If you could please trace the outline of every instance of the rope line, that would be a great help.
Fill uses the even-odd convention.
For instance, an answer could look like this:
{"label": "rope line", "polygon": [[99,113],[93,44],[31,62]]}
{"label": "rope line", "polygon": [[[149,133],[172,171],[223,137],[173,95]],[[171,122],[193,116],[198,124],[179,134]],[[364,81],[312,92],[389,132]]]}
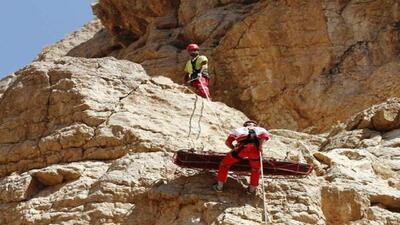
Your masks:
{"label": "rope line", "polygon": [[[202,104],[200,117],[198,121],[199,132],[197,135],[196,141],[197,140],[198,140],[201,134],[201,119],[203,115],[203,113],[204,105],[210,109],[213,114],[214,117],[216,117],[219,123],[217,123],[217,127],[221,133],[224,133],[224,131],[222,127],[221,128],[220,123],[223,123],[221,119],[217,114],[213,108],[207,104],[204,104],[203,100],[202,103]],[[191,90],[190,88],[186,87],[185,88],[190,92],[196,96],[196,98],[193,111],[192,112],[189,123],[189,132],[188,137],[190,137],[192,126],[192,120],[195,112],[198,99],[198,94]],[[211,104],[212,101],[211,101],[210,97],[206,94],[207,103],[207,102]],[[204,85],[200,82],[200,85],[205,94],[206,93]],[[191,140],[191,141],[195,149],[195,144],[193,144],[193,140]]]}
{"label": "rope line", "polygon": [[264,210],[264,215],[265,225],[267,225],[268,221],[267,208],[266,204],[265,189],[264,179],[263,164],[263,156],[261,151],[259,152],[260,158],[261,171],[262,189],[263,200]]}
{"label": "rope line", "polygon": [[192,123],[193,117],[195,113],[197,105],[198,97],[196,94],[195,98],[196,96],[194,103],[194,105],[192,113],[190,117],[189,124],[189,129],[187,138],[188,137],[190,141],[190,142],[192,145],[191,147],[195,149],[196,148],[196,144],[195,143],[192,139],[191,137],[192,129]]}
{"label": "rope line", "polygon": [[196,139],[197,141],[200,137],[202,129],[201,128],[201,119],[203,115],[204,105],[204,99],[202,99],[201,104],[202,102],[200,114],[198,121],[198,125],[199,131],[197,135]]}
{"label": "rope line", "polygon": [[192,128],[192,120],[195,113],[195,112],[197,105],[198,96],[196,94],[196,98],[194,102],[194,106],[190,117],[189,123],[189,127],[188,136],[186,137],[190,137]]}
{"label": "rope line", "polygon": [[[214,115],[219,121],[218,121],[219,123],[217,123],[218,128],[221,130],[218,130],[222,133],[224,133],[224,132],[221,126],[220,126],[220,122],[221,124],[223,123],[219,116],[216,113],[214,109],[210,106],[208,106]],[[205,88],[202,82],[200,82],[200,85],[204,93],[206,93]],[[212,104],[210,103],[212,102],[209,96],[208,95],[207,93],[206,95],[206,99],[207,97],[208,103]]]}
{"label": "rope line", "polygon": [[[200,85],[202,89],[206,96],[207,102],[205,103],[210,103],[210,105],[206,104],[204,104],[204,99],[202,99],[202,103],[200,117],[199,115],[198,123],[199,131],[197,135],[196,140],[198,140],[201,134],[201,119],[203,115],[204,105],[206,105],[212,112],[214,117],[216,117],[218,121],[217,126],[220,132],[224,134],[223,128],[219,125],[224,123],[223,122],[214,109],[212,108],[211,103],[212,102],[202,82],[200,82]],[[265,190],[265,184],[263,162],[263,158],[261,150],[260,152],[261,177],[262,189],[263,201],[264,219],[265,225],[268,225],[269,221],[268,215],[267,212],[267,208]],[[192,127],[191,125],[194,113],[195,113],[198,97],[197,93],[196,93],[189,88],[187,88],[189,91],[196,95],[196,98],[193,111],[189,122],[189,132],[188,137],[190,136]],[[289,203],[285,194],[284,198],[286,205]],[[288,157],[288,154],[287,152],[285,159],[285,161]],[[296,165],[298,166],[297,171],[299,171],[299,166],[301,165]]]}

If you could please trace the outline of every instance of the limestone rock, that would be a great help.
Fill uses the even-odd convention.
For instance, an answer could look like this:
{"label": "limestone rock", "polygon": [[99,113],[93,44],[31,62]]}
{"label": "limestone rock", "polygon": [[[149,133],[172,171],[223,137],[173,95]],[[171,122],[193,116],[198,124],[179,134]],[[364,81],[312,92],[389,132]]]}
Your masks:
{"label": "limestone rock", "polygon": [[[400,222],[399,218],[397,216],[398,213],[385,210],[378,206],[374,206],[370,208],[367,219],[366,220],[365,219],[363,224],[372,224],[371,222],[372,220],[377,221],[387,221],[387,223],[389,223],[396,224]],[[374,222],[377,224],[381,224],[384,222]]]}
{"label": "limestone rock", "polygon": [[399,147],[400,145],[399,140],[400,142],[400,129],[397,129],[390,131],[386,133],[385,134],[383,137],[383,145],[387,147]]}
{"label": "limestone rock", "polygon": [[320,150],[327,151],[336,148],[354,148],[371,147],[381,145],[382,137],[380,133],[372,130],[366,129],[357,129],[359,130],[346,131],[340,132],[336,134],[330,136],[322,146]]}
{"label": "limestone rock", "polygon": [[[148,77],[139,65],[124,61],[119,61],[111,58],[89,59],[65,57],[51,62],[36,62],[28,67],[29,73],[21,69],[14,82],[20,82],[24,76],[34,76],[37,71],[42,71],[44,81],[48,80],[43,87],[34,82],[30,87],[41,93],[41,88],[47,90],[49,103],[44,105],[44,129],[35,139],[18,136],[21,140],[15,143],[2,143],[0,151],[4,174],[1,182],[0,224],[47,224],[51,223],[88,224],[261,224],[263,219],[262,190],[258,190],[256,196],[249,198],[244,191],[249,181],[244,177],[230,177],[222,194],[215,193],[210,187],[214,180],[214,173],[178,168],[172,161],[173,154],[177,149],[189,147],[193,144],[212,150],[223,152],[229,150],[222,145],[229,130],[240,125],[246,118],[243,114],[219,102],[205,103],[203,115],[200,121],[202,132],[196,141],[198,127],[194,126],[192,132],[193,143],[187,137],[189,119],[194,106],[195,96],[186,88],[176,84],[166,77]],[[264,147],[264,156],[313,163],[317,171],[304,179],[275,179],[267,176],[265,189],[269,219],[272,224],[332,224],[339,221],[357,224],[373,223],[389,225],[389,221],[397,221],[400,190],[396,182],[399,178],[393,167],[385,165],[390,156],[396,156],[396,150],[382,144],[397,138],[396,130],[383,133],[371,130],[353,130],[337,129],[330,134],[316,135],[280,129],[271,131],[271,138]],[[3,119],[17,118],[29,125],[32,118],[11,110],[13,105]],[[13,96],[15,86],[11,84],[0,107],[7,107]],[[337,202],[350,199],[343,207],[332,208],[331,202]],[[195,125],[200,117],[198,109],[195,113]],[[21,175],[6,175],[12,171],[19,171]],[[323,150],[326,142],[332,143]],[[201,108],[201,100],[196,105]],[[25,127],[17,123],[21,130]],[[364,142],[371,139],[376,142]],[[19,194],[14,196],[15,189]]]}
{"label": "limestone rock", "polygon": [[400,127],[400,98],[391,98],[385,102],[374,106],[359,113],[349,120],[346,125],[346,129],[349,130],[367,128],[379,131],[388,131],[396,129]]}
{"label": "limestone rock", "polygon": [[[261,224],[263,219],[263,193],[260,185],[255,196],[244,194],[249,178],[233,174],[229,178],[223,193],[216,193],[209,187],[215,181],[213,172],[179,168],[171,160],[177,149],[193,147],[200,150],[229,151],[224,143],[227,133],[248,118],[244,114],[219,102],[208,102],[196,97],[189,89],[173,82],[181,79],[181,68],[187,57],[183,49],[188,42],[199,42],[210,59],[210,70],[214,76],[212,84],[215,98],[243,110],[269,128],[286,127],[299,130],[316,131],[328,129],[337,119],[342,120],[374,103],[398,94],[399,49],[397,1],[259,1],[255,0],[157,1],[141,1],[100,0],[93,8],[104,25],[95,20],[62,41],[44,50],[33,63],[0,81],[0,224],[18,225],[23,224],[138,224],[142,225],[163,224],[179,225],[184,224]],[[325,134],[316,135],[281,129],[271,129],[271,138],[264,146],[263,156],[310,163],[316,168],[309,176],[297,179],[265,176],[266,205],[270,224],[366,224],[392,225],[400,222],[399,207],[400,203],[398,100],[393,99],[364,111]],[[93,59],[78,58],[112,56],[141,63],[143,67],[138,64],[110,57]],[[189,133],[189,123],[193,110],[192,126]]]}
{"label": "limestone rock", "polygon": [[338,148],[330,151],[327,153],[318,152],[314,153],[314,157],[322,163],[326,165],[326,171],[325,178],[331,181],[338,178],[344,178],[353,180],[372,182],[379,177],[386,179],[393,177],[397,177],[396,173],[391,168],[386,166],[386,161],[380,160],[368,151],[364,149],[342,149]]}
{"label": "limestone rock", "polygon": [[4,93],[7,89],[11,82],[12,83],[15,79],[15,74],[13,74],[15,73],[11,74],[5,77],[0,80],[0,99]]}
{"label": "limestone rock", "polygon": [[79,168],[73,168],[75,167],[70,168],[66,167],[49,167],[51,168],[47,168],[32,172],[32,176],[36,178],[38,181],[44,185],[49,186],[60,184],[68,181],[75,180],[79,178],[81,174],[81,171],[79,171]]}
{"label": "limestone rock", "polygon": [[375,147],[373,148],[367,148],[368,151],[380,159],[386,166],[390,168],[394,171],[400,171],[400,156],[398,148],[384,147]]}
{"label": "limestone rock", "polygon": [[[21,95],[23,91],[13,91],[16,86],[49,94],[39,105],[43,113],[43,132],[32,132],[31,137],[19,136],[17,143],[2,143],[1,148],[1,161],[7,187],[0,204],[0,224],[49,223],[96,224],[147,224],[228,223],[259,224],[262,219],[262,201],[260,189],[254,202],[249,202],[244,190],[248,183],[247,179],[229,180],[226,193],[219,197],[210,187],[215,175],[175,167],[171,160],[174,152],[181,148],[188,148],[193,144],[217,151],[228,151],[222,144],[229,130],[240,125],[247,118],[241,113],[218,102],[204,102],[204,110],[200,123],[202,131],[198,140],[194,139],[200,130],[196,125],[200,115],[201,100],[197,103],[192,130],[192,144],[187,137],[189,119],[194,106],[195,96],[185,88],[164,77],[149,78],[137,64],[110,58],[98,59],[84,59],[65,57],[53,61],[37,62],[18,72],[15,80],[3,98],[1,107],[10,108],[2,120],[22,121],[15,126],[23,130],[25,124],[31,124],[35,117],[27,116],[12,105],[13,93]],[[318,202],[311,194],[318,190],[322,178],[314,178],[300,182],[269,180],[269,197],[274,200],[267,207],[274,209],[270,220],[280,224],[309,222],[323,224],[322,212]],[[292,159],[304,162],[310,160],[313,152],[319,149],[319,145],[325,141],[324,137],[283,130],[275,130],[270,141],[265,147],[265,156],[283,158],[287,151]],[[19,171],[22,177],[36,181],[38,188],[33,198],[22,184],[5,175],[13,171]],[[30,81],[30,86],[18,85],[21,81],[35,75],[39,70],[41,80]],[[24,194],[16,198],[10,198],[11,191],[19,188]],[[20,98],[34,102],[38,101],[20,95]],[[291,216],[278,216],[283,212]]]}
{"label": "limestone rock", "polygon": [[358,220],[366,216],[367,211],[369,204],[369,200],[364,196],[360,194],[354,190],[347,190],[342,188],[336,187],[327,186],[322,188],[321,195],[321,203],[322,209],[327,220],[327,224],[345,224],[351,221]]}
{"label": "limestone rock", "polygon": [[92,46],[93,48],[98,50],[104,48],[108,44],[99,43],[98,33],[103,29],[103,26],[98,19],[94,19],[88,23],[83,27],[79,30],[72,33],[62,40],[56,43],[51,45],[44,48],[40,54],[36,57],[35,61],[48,61],[65,56],[73,49],[87,42],[92,42],[93,38],[97,42],[96,46]]}
{"label": "limestone rock", "polygon": [[[39,168],[56,163],[76,161],[84,159],[116,159],[129,152],[158,151],[175,151],[181,148],[187,148],[194,144],[201,145],[206,149],[223,150],[223,139],[226,132],[244,121],[246,117],[240,112],[230,110],[225,104],[208,102],[199,98],[192,122],[192,135],[188,139],[189,119],[194,107],[195,96],[182,87],[165,78],[149,78],[140,65],[108,58],[98,59],[83,59],[67,57],[50,62],[36,62],[17,72],[15,80],[2,97],[0,117],[0,156],[0,175],[3,176],[14,171],[24,171],[35,168]],[[201,104],[205,108],[200,115]],[[198,139],[194,140],[199,132],[201,132]]]}
{"label": "limestone rock", "polygon": [[45,171],[40,171],[33,173],[33,176],[39,180],[42,184],[50,186],[52,185],[61,184],[63,181],[63,177],[62,175],[57,173],[57,171],[51,170],[47,170]]}
{"label": "limestone rock", "polygon": [[40,190],[40,184],[33,178],[29,175],[23,175],[13,174],[9,176],[0,179],[0,205],[6,203],[18,202],[30,199],[33,195],[37,194]]}
{"label": "limestone rock", "polygon": [[[54,186],[44,187],[36,194],[34,198],[18,199],[17,203],[9,203],[1,202],[0,221],[1,224],[24,224],[31,223],[38,224],[61,223],[69,223],[76,224],[89,223],[85,217],[81,212],[87,207],[84,206],[86,199],[90,192],[90,188],[94,182],[102,176],[107,170],[109,163],[99,162],[81,162],[77,163],[72,163],[66,167],[71,168],[82,168],[82,175],[76,180],[59,185]],[[28,172],[25,172],[20,175],[31,177]]]}
{"label": "limestone rock", "polygon": [[[321,146],[320,150],[325,151],[330,151],[337,148],[350,148],[355,149],[364,148],[373,155],[377,157],[377,163],[372,164],[376,171],[380,171],[381,176],[391,177],[394,172],[399,170],[399,153],[397,148],[399,145],[400,135],[397,122],[399,113],[399,101],[396,97],[380,104],[372,106],[372,107],[357,114],[351,118],[344,124],[336,126],[327,137],[326,141]],[[388,119],[382,120],[382,115],[388,115],[392,112],[395,112],[394,119],[386,120]],[[317,155],[321,155],[319,152]]]}
{"label": "limestone rock", "polygon": [[[210,59],[210,71],[212,75],[212,94],[215,98],[243,111],[250,117],[261,121],[270,128],[285,128],[315,132],[328,130],[337,121],[343,121],[354,114],[390,97],[400,95],[398,90],[400,67],[398,57],[400,50],[399,13],[399,0],[377,1],[360,1],[356,0],[340,1],[293,1],[235,0],[223,1],[209,0],[200,2],[196,1],[137,1],[134,5],[130,1],[114,0],[99,0],[92,8],[105,27],[85,46],[94,46],[98,43],[111,43],[102,48],[83,47],[72,50],[73,56],[96,57],[108,55],[141,63],[150,75],[167,75],[177,82],[181,82],[183,74],[183,67],[188,57],[184,49],[187,43],[195,42],[200,44],[204,52]],[[375,121],[380,124],[391,117],[387,114],[383,114]]]}

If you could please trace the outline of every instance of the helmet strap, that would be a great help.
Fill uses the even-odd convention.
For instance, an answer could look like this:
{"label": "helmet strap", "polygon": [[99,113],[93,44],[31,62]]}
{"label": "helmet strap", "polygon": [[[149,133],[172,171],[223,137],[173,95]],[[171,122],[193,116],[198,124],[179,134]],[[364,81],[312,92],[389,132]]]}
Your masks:
{"label": "helmet strap", "polygon": [[195,52],[190,52],[190,56],[195,57],[199,55],[199,52],[197,51],[193,51]]}

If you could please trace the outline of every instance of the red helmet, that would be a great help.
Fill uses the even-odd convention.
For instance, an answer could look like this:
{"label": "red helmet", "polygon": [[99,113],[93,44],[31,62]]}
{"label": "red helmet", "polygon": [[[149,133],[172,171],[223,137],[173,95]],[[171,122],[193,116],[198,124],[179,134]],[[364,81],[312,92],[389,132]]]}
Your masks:
{"label": "red helmet", "polygon": [[199,46],[196,44],[192,44],[194,43],[187,45],[186,50],[188,51],[192,51],[199,50]]}

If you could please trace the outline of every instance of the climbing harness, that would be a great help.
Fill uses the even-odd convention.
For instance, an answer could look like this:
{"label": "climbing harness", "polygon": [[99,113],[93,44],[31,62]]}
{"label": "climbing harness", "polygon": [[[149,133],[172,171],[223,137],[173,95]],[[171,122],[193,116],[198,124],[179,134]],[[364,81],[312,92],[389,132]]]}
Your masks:
{"label": "climbing harness", "polygon": [[196,69],[196,64],[199,57],[198,55],[194,60],[190,60],[192,69],[192,73],[190,75],[190,79],[193,80],[198,79],[199,75],[201,71],[200,69]]}
{"label": "climbing harness", "polygon": [[239,141],[238,143],[243,146],[247,145],[248,144],[253,144],[259,148],[260,146],[260,141],[259,141],[255,132],[255,130],[250,128],[249,130],[248,128],[248,134],[246,138]]}

